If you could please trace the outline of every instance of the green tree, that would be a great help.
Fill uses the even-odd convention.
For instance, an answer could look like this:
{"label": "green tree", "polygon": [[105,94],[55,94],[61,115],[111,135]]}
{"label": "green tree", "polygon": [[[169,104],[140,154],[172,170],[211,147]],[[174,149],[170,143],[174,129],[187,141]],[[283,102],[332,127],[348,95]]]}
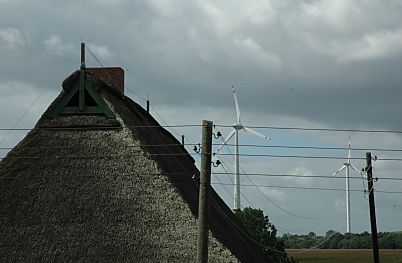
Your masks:
{"label": "green tree", "polygon": [[248,207],[242,210],[238,209],[234,211],[236,216],[238,217],[246,229],[251,237],[258,243],[265,247],[265,252],[271,256],[277,262],[297,262],[292,258],[290,259],[288,258],[284,248],[284,243],[276,238],[277,231],[275,227],[269,220],[268,216],[264,215],[262,210]]}
{"label": "green tree", "polygon": [[[279,240],[282,240],[286,248],[309,248],[320,244],[319,248],[325,249],[329,248],[334,249],[338,248],[355,249],[367,249],[372,247],[372,243],[371,234],[366,231],[362,233],[348,233],[342,234],[334,230],[330,230],[326,232],[325,236],[315,236],[314,232],[311,232],[306,235],[298,235],[286,234]],[[402,248],[402,231],[398,232],[378,232],[379,249],[398,249]]]}
{"label": "green tree", "polygon": [[316,234],[313,232],[309,232],[308,235],[309,238],[312,239],[316,237]]}

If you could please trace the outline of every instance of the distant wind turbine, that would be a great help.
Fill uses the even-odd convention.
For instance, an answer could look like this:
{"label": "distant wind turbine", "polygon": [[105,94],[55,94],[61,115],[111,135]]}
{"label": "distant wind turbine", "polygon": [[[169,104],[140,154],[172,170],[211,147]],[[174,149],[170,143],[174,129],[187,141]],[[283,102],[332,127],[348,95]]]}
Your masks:
{"label": "distant wind turbine", "polygon": [[351,148],[350,137],[349,135],[348,150],[348,157],[347,162],[345,162],[343,166],[334,173],[333,175],[336,175],[342,171],[342,170],[346,169],[346,205],[347,229],[347,233],[350,233],[351,231],[350,209],[350,197],[349,178],[349,168],[351,168],[357,172],[359,172],[359,170],[350,163],[351,153]]}
{"label": "distant wind turbine", "polygon": [[263,138],[266,140],[271,140],[271,138],[264,135],[252,129],[245,126],[241,123],[240,116],[240,111],[234,87],[232,85],[232,88],[236,110],[237,118],[237,122],[232,125],[234,129],[227,137],[221,145],[217,149],[216,153],[218,153],[221,148],[235,135],[235,165],[234,163],[235,171],[235,177],[234,200],[234,209],[240,209],[241,205],[240,204],[240,185],[239,162],[239,131],[242,130]]}

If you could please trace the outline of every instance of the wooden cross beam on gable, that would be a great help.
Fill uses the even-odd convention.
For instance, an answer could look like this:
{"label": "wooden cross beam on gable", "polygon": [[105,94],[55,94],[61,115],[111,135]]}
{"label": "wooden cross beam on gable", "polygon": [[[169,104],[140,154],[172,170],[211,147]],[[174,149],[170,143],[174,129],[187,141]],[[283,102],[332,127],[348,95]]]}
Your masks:
{"label": "wooden cross beam on gable", "polygon": [[53,118],[57,116],[64,115],[103,115],[109,119],[115,118],[115,116],[98,92],[93,89],[92,75],[85,72],[85,47],[83,42],[81,45],[81,67],[79,79],[75,84],[73,88],[68,91],[60,100],[53,110],[49,113],[49,117]]}
{"label": "wooden cross beam on gable", "polygon": [[88,76],[84,70],[80,70],[80,76],[79,81],[75,84],[73,88],[66,93],[61,99],[55,107],[53,111],[51,112],[49,117],[55,117],[61,115],[86,115],[90,114],[95,115],[104,115],[107,119],[115,118],[115,116],[98,92],[95,91],[92,86],[92,81],[88,79]]}

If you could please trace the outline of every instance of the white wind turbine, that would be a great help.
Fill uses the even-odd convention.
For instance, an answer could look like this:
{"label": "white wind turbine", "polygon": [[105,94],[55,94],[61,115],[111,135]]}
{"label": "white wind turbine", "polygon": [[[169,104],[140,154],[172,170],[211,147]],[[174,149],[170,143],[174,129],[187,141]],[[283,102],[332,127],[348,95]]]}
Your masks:
{"label": "white wind turbine", "polygon": [[235,135],[235,165],[234,163],[235,171],[235,176],[234,197],[234,209],[240,209],[240,185],[239,162],[239,130],[243,130],[263,138],[267,140],[271,140],[271,138],[264,135],[252,129],[245,126],[241,123],[240,116],[240,112],[238,103],[234,87],[232,85],[232,88],[236,110],[237,118],[237,122],[232,125],[234,129],[227,137],[221,145],[217,149],[216,153],[218,153],[221,148]]}
{"label": "white wind turbine", "polygon": [[343,170],[346,169],[346,205],[347,229],[347,233],[350,233],[351,231],[350,209],[350,198],[349,179],[349,168],[351,168],[357,172],[359,172],[359,170],[350,163],[351,153],[351,148],[350,137],[349,135],[348,152],[348,157],[347,162],[345,162],[343,166],[334,173],[333,175],[337,175],[339,173]]}

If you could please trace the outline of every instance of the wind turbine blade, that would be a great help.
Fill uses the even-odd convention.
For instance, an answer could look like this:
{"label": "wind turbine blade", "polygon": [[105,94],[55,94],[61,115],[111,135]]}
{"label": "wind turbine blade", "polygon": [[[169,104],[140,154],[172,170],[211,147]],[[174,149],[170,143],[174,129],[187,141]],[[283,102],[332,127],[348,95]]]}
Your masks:
{"label": "wind turbine blade", "polygon": [[351,154],[351,148],[350,135],[348,138],[348,159],[350,162]]}
{"label": "wind turbine blade", "polygon": [[254,134],[255,135],[256,135],[263,138],[267,140],[271,140],[271,138],[260,133],[250,128],[243,126],[244,129],[249,132]]}
{"label": "wind turbine blade", "polygon": [[333,174],[334,177],[336,175],[346,168],[346,165],[344,165],[334,173]]}
{"label": "wind turbine blade", "polygon": [[359,172],[360,174],[360,172],[357,168],[350,164],[350,167],[357,172]]}
{"label": "wind turbine blade", "polygon": [[234,130],[230,133],[229,134],[222,144],[220,145],[216,151],[217,154],[219,150],[225,145],[226,145],[227,142],[232,138],[235,133],[236,130]]}
{"label": "wind turbine blade", "polygon": [[235,104],[237,117],[237,122],[240,123],[240,111],[238,103],[237,98],[235,91],[234,86],[232,86],[232,89],[234,97]]}

